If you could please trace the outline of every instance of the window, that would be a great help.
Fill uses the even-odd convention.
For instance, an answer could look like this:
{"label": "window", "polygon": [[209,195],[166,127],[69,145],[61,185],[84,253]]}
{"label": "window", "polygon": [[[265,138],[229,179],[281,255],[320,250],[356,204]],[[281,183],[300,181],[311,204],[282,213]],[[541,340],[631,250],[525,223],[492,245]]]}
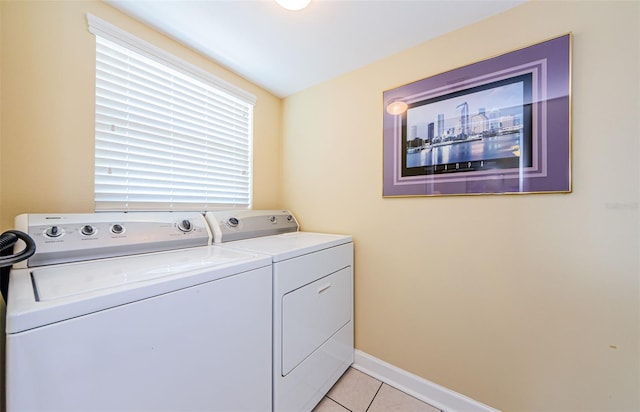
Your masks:
{"label": "window", "polygon": [[252,182],[252,116],[255,97],[128,34],[94,16],[88,15],[90,31],[96,35],[96,119],[95,142],[95,194],[96,210],[207,210],[215,208],[249,208],[251,204]]}

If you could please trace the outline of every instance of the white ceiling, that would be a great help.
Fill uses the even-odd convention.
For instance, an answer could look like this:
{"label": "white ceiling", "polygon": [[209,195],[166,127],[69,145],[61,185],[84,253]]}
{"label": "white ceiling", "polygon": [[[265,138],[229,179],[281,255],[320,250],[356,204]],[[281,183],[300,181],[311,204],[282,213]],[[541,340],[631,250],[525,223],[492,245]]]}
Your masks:
{"label": "white ceiling", "polygon": [[457,29],[521,4],[527,0],[313,0],[307,8],[301,11],[286,11],[272,0],[105,0],[111,5],[213,60],[280,97],[284,97]]}

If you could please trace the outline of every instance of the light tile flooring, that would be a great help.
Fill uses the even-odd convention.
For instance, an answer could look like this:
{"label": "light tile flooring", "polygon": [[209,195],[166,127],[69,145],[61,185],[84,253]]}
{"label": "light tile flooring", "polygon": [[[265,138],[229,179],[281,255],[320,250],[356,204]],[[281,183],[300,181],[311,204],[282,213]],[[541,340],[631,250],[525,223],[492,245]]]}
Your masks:
{"label": "light tile flooring", "polygon": [[390,386],[354,368],[349,368],[312,412],[435,412],[440,412],[440,410]]}

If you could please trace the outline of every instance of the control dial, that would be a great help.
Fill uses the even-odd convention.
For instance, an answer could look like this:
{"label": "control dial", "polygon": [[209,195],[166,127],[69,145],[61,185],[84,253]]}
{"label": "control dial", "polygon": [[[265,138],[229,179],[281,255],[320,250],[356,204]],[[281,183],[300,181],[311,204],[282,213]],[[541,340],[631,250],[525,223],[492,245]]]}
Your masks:
{"label": "control dial", "polygon": [[267,219],[272,223],[276,223],[276,216],[271,216]]}
{"label": "control dial", "polygon": [[118,224],[114,224],[111,228],[111,232],[114,234],[121,234],[124,232],[124,228],[122,225]]}
{"label": "control dial", "polygon": [[230,217],[227,222],[229,226],[233,227],[237,227],[239,223],[239,220],[236,218],[234,217]]}
{"label": "control dial", "polygon": [[83,235],[87,236],[91,236],[95,234],[96,232],[95,228],[93,226],[89,225],[84,225],[80,230]]}
{"label": "control dial", "polygon": [[183,219],[178,225],[178,229],[185,233],[189,232],[193,230],[193,226],[190,220],[186,219]]}
{"label": "control dial", "polygon": [[45,235],[48,237],[52,238],[56,238],[60,236],[64,233],[62,229],[61,229],[57,226],[52,226],[47,229],[46,228]]}

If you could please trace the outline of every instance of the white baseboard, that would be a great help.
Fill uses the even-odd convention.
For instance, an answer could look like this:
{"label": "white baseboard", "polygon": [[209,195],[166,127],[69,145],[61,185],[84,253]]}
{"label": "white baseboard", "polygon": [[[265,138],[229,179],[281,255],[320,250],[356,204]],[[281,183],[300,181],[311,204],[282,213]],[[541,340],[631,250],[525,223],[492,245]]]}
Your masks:
{"label": "white baseboard", "polygon": [[486,412],[499,412],[498,410],[451,390],[424,379],[374,357],[366,353],[356,349],[354,363],[352,367],[431,405],[446,412],[469,412],[473,411]]}

